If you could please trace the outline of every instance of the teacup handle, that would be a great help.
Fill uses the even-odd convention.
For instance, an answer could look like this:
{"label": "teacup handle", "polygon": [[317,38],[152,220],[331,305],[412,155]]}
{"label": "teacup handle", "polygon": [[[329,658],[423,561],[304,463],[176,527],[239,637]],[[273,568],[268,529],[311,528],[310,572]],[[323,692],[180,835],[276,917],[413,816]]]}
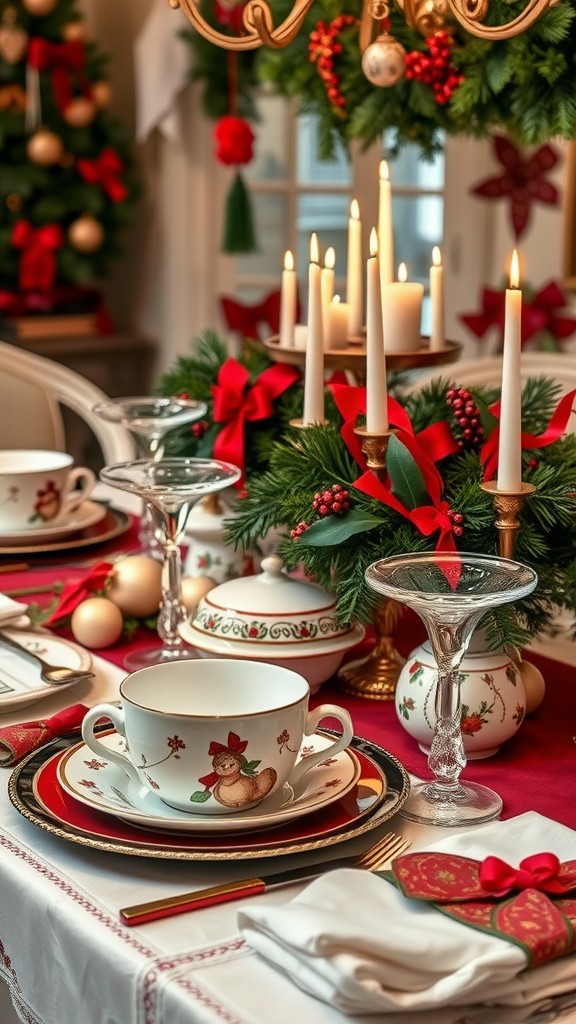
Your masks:
{"label": "teacup handle", "polygon": [[325,704],[308,713],[305,726],[305,736],[312,736],[316,731],[322,719],[329,717],[337,719],[342,726],[342,734],[329,745],[322,750],[304,757],[294,768],[290,774],[289,780],[291,785],[297,785],[308,771],[323,761],[328,757],[332,757],[346,748],[350,743],[354,735],[352,721],[348,712],[340,707],[329,704]]}
{"label": "teacup handle", "polygon": [[97,739],[94,733],[94,728],[97,722],[104,718],[110,719],[118,734],[125,738],[124,714],[122,709],[110,704],[100,704],[90,709],[82,721],[82,736],[85,743],[93,752],[107,761],[114,763],[122,769],[131,781],[140,785],[141,781],[133,764],[124,754],[110,749]]}
{"label": "teacup handle", "polygon": [[[87,467],[76,467],[70,471],[61,495],[59,514],[50,520],[50,524],[54,525],[78,509],[89,496],[95,486],[96,480],[95,474]],[[79,487],[75,486],[79,483]]]}

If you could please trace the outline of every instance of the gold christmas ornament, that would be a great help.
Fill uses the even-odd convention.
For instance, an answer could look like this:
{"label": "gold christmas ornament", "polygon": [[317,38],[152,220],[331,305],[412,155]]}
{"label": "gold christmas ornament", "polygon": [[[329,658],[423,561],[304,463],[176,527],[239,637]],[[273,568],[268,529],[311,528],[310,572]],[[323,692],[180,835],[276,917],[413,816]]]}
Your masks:
{"label": "gold christmas ornament", "polygon": [[104,229],[100,223],[90,214],[84,214],[72,223],[68,230],[68,237],[71,244],[77,251],[84,253],[90,253],[94,252],[102,245],[104,238]]}
{"label": "gold christmas ornament", "polygon": [[10,212],[16,212],[21,209],[22,205],[22,197],[17,193],[10,193],[6,198],[6,206]]}
{"label": "gold christmas ornament", "polygon": [[217,585],[215,580],[209,577],[203,576],[197,577],[183,577],[181,583],[181,599],[188,613],[192,614],[195,610],[200,600],[211,590]]}
{"label": "gold christmas ornament", "polygon": [[121,635],[123,627],[123,619],[122,612],[112,601],[105,597],[95,597],[86,599],[74,609],[71,618],[71,629],[75,639],[84,646],[91,649],[107,648],[117,642]]}
{"label": "gold christmas ornament", "polygon": [[64,27],[63,32],[63,38],[67,41],[83,41],[85,37],[85,27],[83,22],[79,20],[68,22]]}
{"label": "gold christmas ornament", "polygon": [[41,166],[50,166],[59,163],[64,153],[64,147],[61,138],[54,133],[45,128],[39,128],[30,138],[27,145],[27,155],[31,161]]}
{"label": "gold christmas ornament", "polygon": [[0,26],[0,57],[4,62],[12,65],[20,62],[25,56],[27,52],[29,39],[27,32],[17,24],[17,12],[15,8],[9,7],[4,12]]}
{"label": "gold christmas ornament", "polygon": [[117,562],[109,577],[106,589],[106,596],[126,615],[137,618],[144,618],[157,614],[162,596],[161,578],[162,574],[162,566],[159,561],[144,555],[126,556]]}
{"label": "gold christmas ornament", "polygon": [[105,79],[91,84],[91,93],[92,99],[97,109],[101,110],[107,108],[110,104],[112,100],[112,89],[109,83]]}
{"label": "gold christmas ornament", "polygon": [[70,126],[76,128],[86,127],[92,122],[96,114],[96,105],[93,100],[83,97],[77,97],[70,102],[63,113],[63,120]]}
{"label": "gold christmas ornament", "polygon": [[36,17],[44,17],[52,13],[57,5],[58,0],[22,0],[23,6],[28,13]]}
{"label": "gold christmas ornament", "polygon": [[363,72],[367,79],[374,85],[386,88],[394,85],[401,80],[405,72],[405,61],[406,49],[389,34],[382,34],[364,50],[361,63]]}

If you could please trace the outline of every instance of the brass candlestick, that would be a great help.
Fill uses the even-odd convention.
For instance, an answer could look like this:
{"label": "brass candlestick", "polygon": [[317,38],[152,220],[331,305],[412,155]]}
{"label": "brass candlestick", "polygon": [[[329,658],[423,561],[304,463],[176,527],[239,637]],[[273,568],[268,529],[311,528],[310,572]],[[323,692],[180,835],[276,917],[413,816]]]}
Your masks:
{"label": "brass candlestick", "polygon": [[535,492],[535,486],[529,483],[523,482],[520,491],[512,491],[498,490],[497,481],[489,481],[481,484],[481,489],[492,497],[496,514],[495,523],[497,534],[498,553],[502,557],[513,559],[515,556],[517,533],[520,526],[519,515],[525,500]]}
{"label": "brass candlestick", "polygon": [[390,429],[381,433],[376,433],[368,432],[365,427],[356,426],[353,431],[360,440],[362,451],[366,458],[368,467],[375,476],[381,481],[385,475],[386,469],[386,456],[389,443],[391,436],[397,432]]}

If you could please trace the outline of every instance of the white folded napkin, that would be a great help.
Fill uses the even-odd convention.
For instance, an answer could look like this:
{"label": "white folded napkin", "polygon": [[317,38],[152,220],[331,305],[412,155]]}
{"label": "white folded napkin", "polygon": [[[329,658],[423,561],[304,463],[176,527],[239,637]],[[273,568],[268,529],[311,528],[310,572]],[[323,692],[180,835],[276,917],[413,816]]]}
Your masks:
{"label": "white folded napkin", "polygon": [[26,614],[27,610],[27,605],[16,601],[0,592],[0,628],[11,626],[20,628],[24,628],[30,624],[30,620]]}
{"label": "white folded napkin", "polygon": [[[255,905],[238,913],[239,928],[248,944],[260,955],[291,978],[299,987],[346,1013],[413,1012],[445,1006],[481,1005],[530,1006],[536,1001],[576,989],[576,953],[527,971],[525,955],[517,945],[457,922],[422,901],[408,899],[389,882],[367,872],[352,869],[332,871],[312,883],[285,906]],[[576,859],[576,832],[532,811],[512,819],[494,822],[430,845],[429,849],[459,854],[481,860],[492,853],[515,866],[528,855],[550,850],[562,860]]]}

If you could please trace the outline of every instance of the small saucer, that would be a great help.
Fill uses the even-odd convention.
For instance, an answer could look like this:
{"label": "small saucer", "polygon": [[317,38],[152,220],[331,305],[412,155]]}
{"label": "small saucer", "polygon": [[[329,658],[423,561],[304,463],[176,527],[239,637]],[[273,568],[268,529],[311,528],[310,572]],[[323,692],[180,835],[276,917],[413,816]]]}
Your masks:
{"label": "small saucer", "polygon": [[25,541],[31,544],[40,543],[46,540],[54,540],[71,535],[97,523],[106,516],[106,505],[90,501],[84,501],[80,507],[70,514],[66,520],[56,525],[46,525],[38,528],[15,531],[0,534],[0,542],[5,545],[12,544],[17,545]]}
{"label": "small saucer", "polygon": [[[255,809],[219,816],[189,813],[171,808],[145,787],[132,784],[121,768],[95,756],[85,743],[81,742],[71,748],[58,764],[58,780],[63,790],[75,799],[93,809],[104,812],[147,829],[183,832],[234,833],[267,829],[319,810],[340,799],[356,785],[360,774],[360,767],[357,756],[348,748],[315,767],[294,790],[288,785],[265,799]],[[330,747],[333,738],[318,732],[307,738],[300,755]],[[125,742],[114,729],[98,738],[112,750],[125,750]]]}
{"label": "small saucer", "polygon": [[[65,690],[76,683],[59,684],[58,687],[47,683],[40,678],[40,668],[38,664],[10,648],[0,645],[0,715],[11,712],[17,708],[24,708],[58,692]],[[5,635],[16,640],[24,647],[53,664],[81,670],[90,671],[92,664],[92,657],[90,653],[75,643],[47,632],[4,628]]]}

